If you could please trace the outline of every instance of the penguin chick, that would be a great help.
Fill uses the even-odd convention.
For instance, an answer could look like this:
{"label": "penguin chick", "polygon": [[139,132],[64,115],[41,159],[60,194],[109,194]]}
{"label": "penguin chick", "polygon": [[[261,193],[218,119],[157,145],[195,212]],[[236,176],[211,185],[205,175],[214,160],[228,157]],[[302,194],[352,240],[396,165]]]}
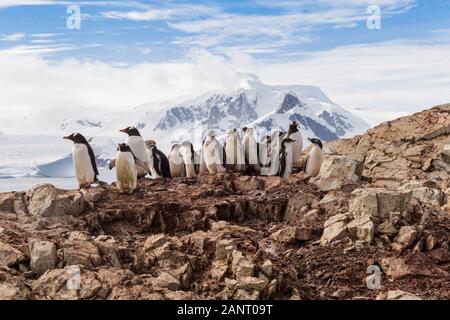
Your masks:
{"label": "penguin chick", "polygon": [[80,189],[85,188],[89,188],[91,184],[98,181],[98,176],[99,174],[96,163],[95,155],[89,143],[84,136],[79,133],[74,133],[62,138],[73,141],[73,145],[72,152],[74,169],[76,178]]}
{"label": "penguin chick", "polygon": [[202,149],[203,157],[202,161],[204,161],[207,169],[211,174],[222,173],[226,171],[225,167],[223,165],[223,148],[219,141],[216,138],[216,132],[212,130],[208,132],[208,135],[205,140]]}
{"label": "penguin chick", "polygon": [[122,143],[118,145],[116,157],[109,165],[109,169],[112,170],[115,166],[116,172],[117,186],[119,190],[119,193],[123,193],[132,194],[137,187],[137,167],[148,173],[149,169],[146,163],[136,158],[130,147],[126,143]]}
{"label": "penguin chick", "polygon": [[281,144],[281,147],[279,152],[280,164],[279,174],[278,175],[284,178],[286,178],[290,176],[292,172],[292,167],[293,161],[292,154],[293,150],[292,146],[295,141],[295,140],[288,138],[284,138]]}
{"label": "penguin chick", "polygon": [[156,142],[153,140],[146,140],[145,144],[147,148],[147,156],[149,160],[150,166],[150,171],[153,178],[170,178],[171,174],[169,161],[165,154],[159,150],[156,146]]}
{"label": "penguin chick", "polygon": [[241,142],[237,129],[232,129],[228,131],[228,135],[225,141],[224,147],[225,151],[225,155],[226,161],[225,159],[226,167],[237,172],[245,171],[245,155],[244,148]]}
{"label": "penguin chick", "polygon": [[322,165],[323,159],[323,145],[321,141],[321,140],[314,138],[308,138],[308,140],[312,143],[312,147],[306,159],[305,164],[305,169],[304,171],[309,175],[313,177],[317,176],[319,173]]}
{"label": "penguin chick", "polygon": [[[135,157],[140,160],[146,163],[148,167],[150,167],[149,158],[148,160],[145,143],[138,129],[134,127],[128,127],[119,131],[128,134],[128,137],[126,143],[131,149]],[[140,178],[144,177],[149,172],[145,172],[141,167],[138,167],[138,177]]]}
{"label": "penguin chick", "polygon": [[245,160],[247,167],[251,168],[256,174],[259,174],[261,169],[259,159],[259,150],[258,145],[253,135],[253,128],[244,127],[243,130],[244,134],[243,139],[243,143],[245,154]]}
{"label": "penguin chick", "polygon": [[186,176],[186,172],[185,165],[181,152],[180,153],[181,145],[179,144],[174,144],[168,158],[170,166],[170,171],[172,176],[175,177],[184,177]]}
{"label": "penguin chick", "polygon": [[193,145],[190,141],[186,141],[181,144],[180,151],[180,153],[182,157],[185,168],[186,176],[190,178],[194,177],[197,175],[198,171],[198,163],[199,161],[197,153],[194,150]]}

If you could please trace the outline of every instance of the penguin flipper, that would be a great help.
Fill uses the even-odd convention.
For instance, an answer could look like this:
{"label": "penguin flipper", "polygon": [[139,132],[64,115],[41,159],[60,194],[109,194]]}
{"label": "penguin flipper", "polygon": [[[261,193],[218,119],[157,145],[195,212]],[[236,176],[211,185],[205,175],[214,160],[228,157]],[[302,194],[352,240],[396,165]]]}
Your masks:
{"label": "penguin flipper", "polygon": [[115,167],[116,163],[116,159],[113,159],[109,164],[109,169],[111,170]]}
{"label": "penguin flipper", "polygon": [[161,171],[160,168],[160,160],[157,150],[156,152],[156,148],[157,147],[153,148],[153,166],[157,174],[162,177]]}
{"label": "penguin flipper", "polygon": [[278,175],[282,177],[286,168],[286,153],[284,152],[283,151],[280,155],[280,168],[278,174]]}
{"label": "penguin flipper", "polygon": [[89,145],[91,144],[87,144],[88,153],[90,158],[92,167],[94,171],[96,179],[99,174],[97,166],[96,161],[95,155],[91,146]]}
{"label": "penguin flipper", "polygon": [[136,165],[140,167],[146,171],[146,172],[150,172],[150,170],[145,162],[142,161],[136,158],[135,161]]}
{"label": "penguin flipper", "polygon": [[307,164],[309,160],[310,156],[308,155],[304,161],[302,166],[301,171],[302,171],[306,172],[307,166]]}

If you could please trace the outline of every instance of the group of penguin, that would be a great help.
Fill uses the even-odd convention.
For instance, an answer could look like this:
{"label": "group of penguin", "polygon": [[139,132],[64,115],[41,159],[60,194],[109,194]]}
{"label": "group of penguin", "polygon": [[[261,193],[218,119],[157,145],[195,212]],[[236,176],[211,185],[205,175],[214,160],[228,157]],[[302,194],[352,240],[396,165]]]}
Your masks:
{"label": "group of penguin", "polygon": [[[294,121],[290,125],[287,132],[276,130],[270,135],[263,136],[258,143],[254,137],[252,128],[230,129],[223,145],[218,141],[215,130],[210,130],[203,141],[201,149],[198,153],[194,151],[193,144],[188,141],[178,144],[174,144],[168,157],[158,149],[154,140],[144,141],[138,129],[130,126],[119,131],[128,135],[126,142],[118,144],[116,158],[108,164],[111,171],[114,167],[116,171],[116,183],[119,193],[132,194],[137,187],[137,180],[149,174],[154,178],[193,177],[199,174],[208,173],[212,174],[228,172],[238,172],[255,175],[288,177],[292,172],[293,166],[303,150],[303,139],[299,129],[299,123]],[[98,183],[98,171],[93,150],[86,138],[81,133],[74,133],[63,138],[74,142],[72,152],[75,174],[80,189],[89,187],[94,183]],[[308,138],[312,145],[303,167],[304,172],[312,176],[318,175],[323,161],[322,142],[315,138]]]}

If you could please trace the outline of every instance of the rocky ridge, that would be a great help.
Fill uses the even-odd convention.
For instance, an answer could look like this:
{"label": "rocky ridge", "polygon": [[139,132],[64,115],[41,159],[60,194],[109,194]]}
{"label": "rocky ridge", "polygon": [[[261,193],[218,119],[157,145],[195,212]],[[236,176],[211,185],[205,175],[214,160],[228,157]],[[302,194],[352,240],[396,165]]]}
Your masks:
{"label": "rocky ridge", "polygon": [[[95,187],[85,191],[59,190],[51,185],[40,185],[25,193],[15,192],[0,194],[0,299],[390,299],[450,299],[450,211],[448,206],[450,161],[450,105],[445,105],[381,125],[356,138],[336,141],[326,145],[327,156],[319,176],[312,178],[299,171],[286,180],[277,177],[253,177],[227,173],[214,176],[141,181],[139,190],[131,196],[118,194],[114,186]],[[375,275],[367,270],[379,270],[380,288],[368,286]]]}

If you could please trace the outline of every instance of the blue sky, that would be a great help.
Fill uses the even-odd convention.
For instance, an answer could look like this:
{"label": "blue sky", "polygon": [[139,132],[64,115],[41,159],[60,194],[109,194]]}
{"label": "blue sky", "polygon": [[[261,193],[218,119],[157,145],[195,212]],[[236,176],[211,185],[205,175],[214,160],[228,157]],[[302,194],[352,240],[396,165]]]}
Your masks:
{"label": "blue sky", "polygon": [[[450,44],[450,0],[251,0],[247,1],[223,0],[165,0],[161,1],[141,0],[92,1],[40,0],[0,0],[0,66],[9,79],[0,78],[0,82],[9,85],[10,95],[0,97],[0,108],[19,110],[70,103],[53,97],[52,87],[58,86],[60,92],[77,92],[77,97],[84,96],[78,103],[89,104],[95,99],[99,107],[111,106],[124,107],[146,103],[163,101],[180,96],[193,97],[207,90],[228,88],[237,80],[226,72],[255,72],[264,82],[279,84],[310,84],[319,86],[335,101],[373,119],[374,123],[450,100],[450,66],[448,60]],[[74,30],[67,29],[67,7],[74,4],[79,5],[82,15],[81,28]],[[381,9],[381,30],[367,29],[368,8],[375,4]],[[136,89],[133,79],[140,77],[153,92],[151,96]],[[89,92],[81,79],[87,77],[99,85]],[[165,83],[165,88],[154,84],[158,81]],[[120,98],[110,93],[116,91]]]}
{"label": "blue sky", "polygon": [[[164,61],[182,58],[191,47],[204,48],[218,54],[227,54],[231,52],[246,52],[258,59],[269,60],[274,59],[286,61],[290,57],[320,50],[328,50],[338,46],[375,43],[388,40],[429,38],[436,30],[450,29],[450,1],[434,0],[421,1],[407,0],[361,1],[346,0],[338,1],[324,0],[318,1],[286,0],[276,1],[256,0],[244,1],[202,0],[125,1],[72,1],[79,6],[83,17],[80,30],[69,30],[66,26],[68,1],[2,0],[0,6],[0,32],[7,41],[0,41],[0,49],[20,48],[42,54],[51,59],[74,57],[82,59],[100,59],[104,61],[117,61],[130,63]],[[368,30],[366,23],[368,6],[373,3],[381,5],[382,30]],[[45,34],[49,37],[42,38],[38,35]]]}

